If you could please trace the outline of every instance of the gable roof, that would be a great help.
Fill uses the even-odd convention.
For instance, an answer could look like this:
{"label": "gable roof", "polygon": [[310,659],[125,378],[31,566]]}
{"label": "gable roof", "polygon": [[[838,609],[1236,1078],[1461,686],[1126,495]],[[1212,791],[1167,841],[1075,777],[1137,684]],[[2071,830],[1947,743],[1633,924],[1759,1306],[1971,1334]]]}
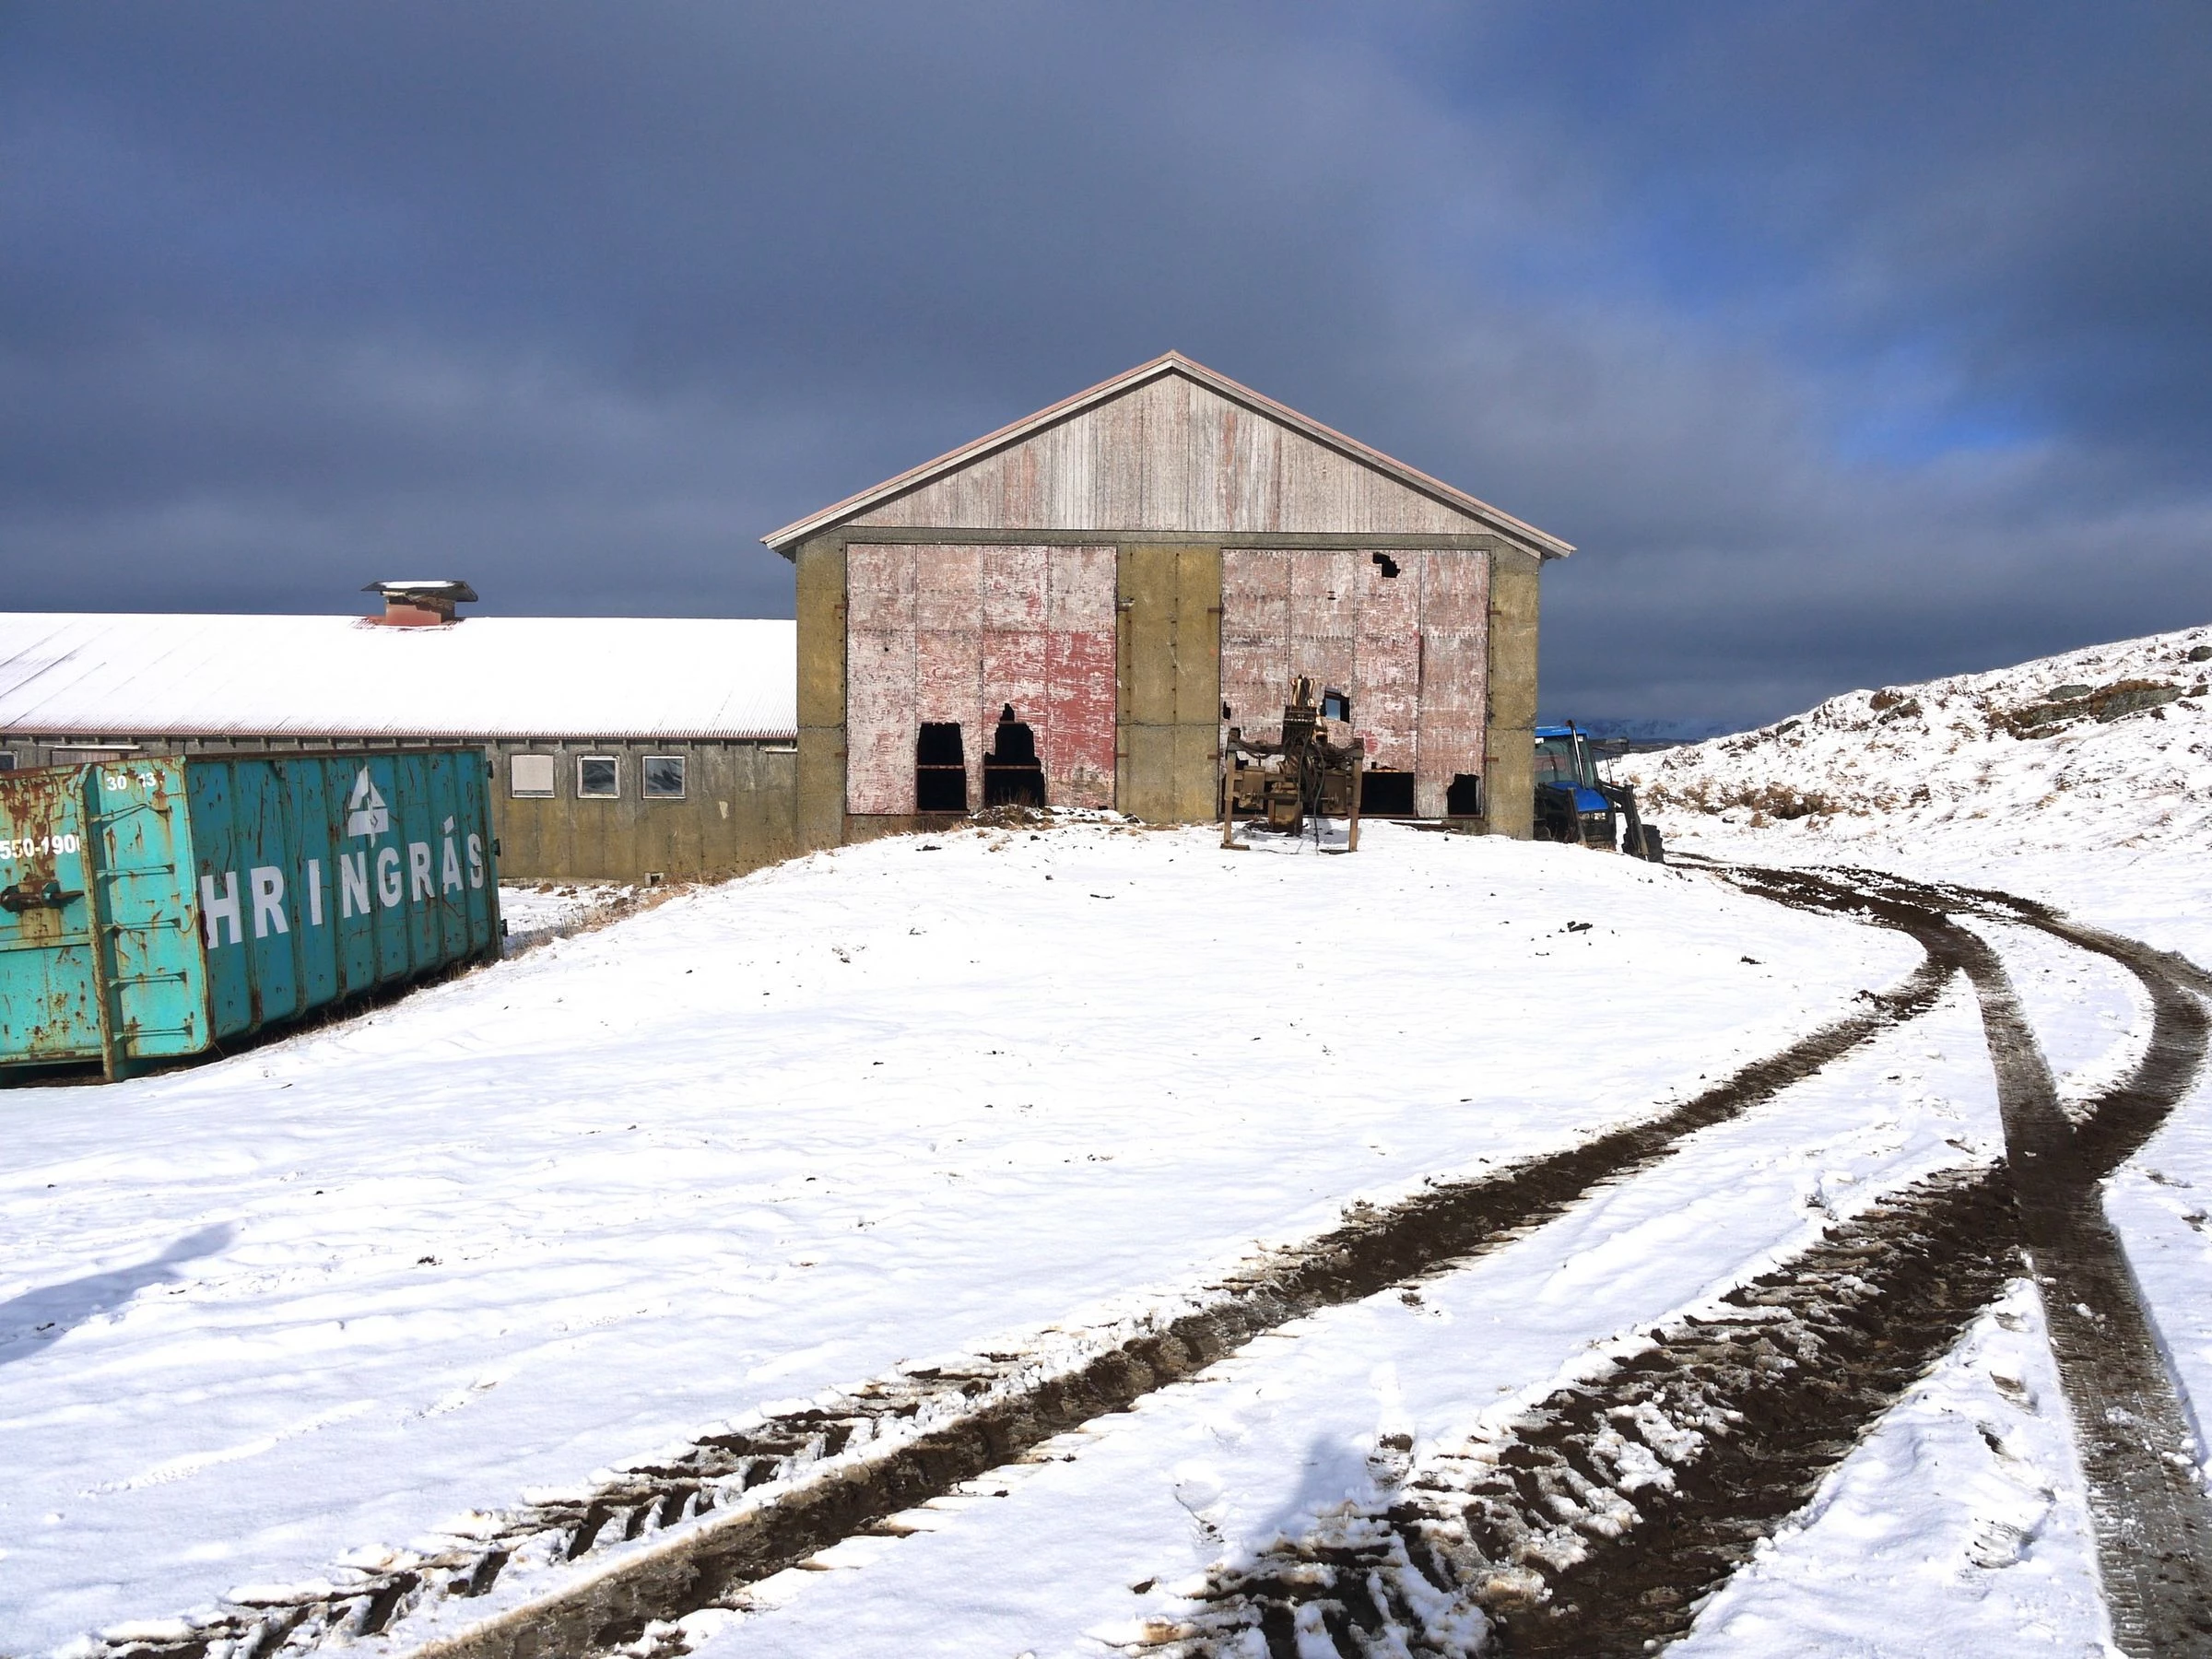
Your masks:
{"label": "gable roof", "polygon": [[[763,536],[763,543],[790,558],[799,543],[827,528],[862,519],[903,497],[908,497],[1164,379],[1179,379],[1389,480],[1443,509],[1455,524],[1497,534],[1547,559],[1571,554],[1571,545],[1271,399],[1176,352],[1171,351]],[[1139,524],[1088,525],[1070,524],[1039,528],[1102,529],[1197,528],[1190,525],[1157,526]],[[1368,527],[1347,524],[1347,531]]]}
{"label": "gable roof", "polygon": [[795,624],[790,620],[472,617],[448,627],[385,627],[347,616],[0,613],[0,732],[86,735],[669,739],[787,739],[795,735]]}

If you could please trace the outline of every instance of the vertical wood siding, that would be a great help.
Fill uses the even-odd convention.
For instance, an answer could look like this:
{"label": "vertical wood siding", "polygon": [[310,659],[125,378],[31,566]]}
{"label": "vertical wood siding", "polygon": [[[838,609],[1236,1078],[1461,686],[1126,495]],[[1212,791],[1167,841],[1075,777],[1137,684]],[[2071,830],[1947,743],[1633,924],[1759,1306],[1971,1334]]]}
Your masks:
{"label": "vertical wood siding", "polygon": [[1020,530],[1132,530],[1211,534],[1467,534],[1490,526],[1295,429],[1179,375],[1146,382],[885,503],[852,521],[859,525]]}
{"label": "vertical wood siding", "polygon": [[1488,559],[1484,553],[1392,548],[1384,553],[1400,572],[1390,578],[1371,550],[1229,548],[1223,551],[1222,700],[1231,712],[1224,724],[1240,725],[1248,736],[1275,740],[1294,677],[1312,676],[1317,691],[1335,686],[1352,696],[1355,725],[1373,740],[1371,764],[1415,772],[1417,811],[1440,818],[1453,776],[1482,771],[1486,701]]}
{"label": "vertical wood siding", "polygon": [[1035,733],[1050,805],[1097,808],[1112,806],[1114,755],[1114,549],[1098,547],[853,544],[848,551],[847,810],[857,817],[913,814],[915,747],[921,722],[958,722],[962,729],[971,809],[981,806],[982,760],[1005,705]]}

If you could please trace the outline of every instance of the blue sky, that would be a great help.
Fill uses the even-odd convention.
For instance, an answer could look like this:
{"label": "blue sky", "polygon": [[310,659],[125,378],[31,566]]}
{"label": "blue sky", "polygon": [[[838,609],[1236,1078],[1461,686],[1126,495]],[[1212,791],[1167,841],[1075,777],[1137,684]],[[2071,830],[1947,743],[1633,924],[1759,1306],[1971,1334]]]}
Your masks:
{"label": "blue sky", "polygon": [[141,6],[18,3],[0,10],[0,555],[15,607],[343,610],[371,575],[431,567],[470,578],[495,613],[788,614],[788,571],[755,538],[783,522],[1172,346],[1544,526],[1583,548],[1547,575],[1543,701],[1550,714],[1759,721],[1839,691],[2203,621],[2212,607],[2212,20],[2193,5],[1083,5],[379,4]]}

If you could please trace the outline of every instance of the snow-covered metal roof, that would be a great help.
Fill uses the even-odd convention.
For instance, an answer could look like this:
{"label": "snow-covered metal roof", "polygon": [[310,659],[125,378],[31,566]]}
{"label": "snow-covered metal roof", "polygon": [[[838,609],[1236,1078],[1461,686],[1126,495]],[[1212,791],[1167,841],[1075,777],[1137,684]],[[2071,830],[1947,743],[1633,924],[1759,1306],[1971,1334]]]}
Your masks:
{"label": "snow-covered metal roof", "polygon": [[0,613],[0,731],[63,735],[528,737],[789,738],[795,735],[795,623],[783,619],[471,618],[447,627],[385,627],[356,617]]}

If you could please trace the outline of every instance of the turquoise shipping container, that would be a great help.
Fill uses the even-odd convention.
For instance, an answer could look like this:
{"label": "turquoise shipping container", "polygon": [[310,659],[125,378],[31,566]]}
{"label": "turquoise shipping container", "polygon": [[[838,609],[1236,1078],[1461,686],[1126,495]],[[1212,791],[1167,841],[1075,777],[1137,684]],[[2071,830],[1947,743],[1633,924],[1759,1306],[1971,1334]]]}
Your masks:
{"label": "turquoise shipping container", "polygon": [[257,756],[135,757],[0,775],[0,1067],[98,1063],[112,1079],[217,1049],[226,1041],[471,960],[497,959],[501,935],[487,768],[481,750],[456,747]]}

